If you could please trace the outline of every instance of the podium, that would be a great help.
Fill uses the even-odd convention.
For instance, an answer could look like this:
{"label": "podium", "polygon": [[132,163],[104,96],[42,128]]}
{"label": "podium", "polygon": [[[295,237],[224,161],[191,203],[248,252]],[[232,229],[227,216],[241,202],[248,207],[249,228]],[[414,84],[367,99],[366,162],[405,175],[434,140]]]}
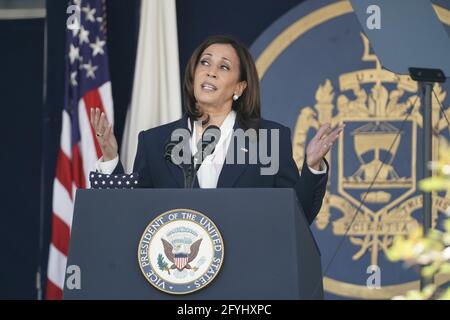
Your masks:
{"label": "podium", "polygon": [[[320,254],[306,219],[298,204],[294,189],[231,189],[147,189],[125,190],[78,190],[76,197],[67,267],[76,266],[80,271],[80,289],[68,286],[70,273],[66,273],[63,299],[142,299],[155,300],[180,299],[185,300],[234,299],[323,299],[323,290]],[[161,214],[174,209],[191,209],[202,213],[214,222],[222,235],[224,247],[224,260],[220,271],[214,280],[204,289],[183,295],[172,295],[158,290],[145,279],[138,262],[138,244],[148,224]]]}

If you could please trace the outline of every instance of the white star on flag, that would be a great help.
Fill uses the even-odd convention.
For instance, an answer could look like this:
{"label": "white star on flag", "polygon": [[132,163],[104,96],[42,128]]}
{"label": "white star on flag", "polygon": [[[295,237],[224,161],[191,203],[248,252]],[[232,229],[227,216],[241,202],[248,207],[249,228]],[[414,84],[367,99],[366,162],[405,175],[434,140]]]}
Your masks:
{"label": "white star on flag", "polygon": [[104,53],[103,46],[105,45],[106,41],[103,41],[98,38],[100,37],[96,37],[96,41],[95,43],[91,43],[90,46],[91,47],[93,51],[93,55],[94,57],[98,54],[100,53],[102,56]]}
{"label": "white star on flag", "polygon": [[80,41],[80,45],[82,45],[84,42],[89,43],[89,31],[83,28],[85,27],[81,26],[80,31],[79,37]]}
{"label": "white star on flag", "polygon": [[71,43],[70,45],[69,58],[71,63],[74,63],[76,59],[79,59],[80,57],[79,52],[79,48],[74,46]]}
{"label": "white star on flag", "polygon": [[89,61],[89,63],[82,66],[84,70],[86,70],[87,75],[86,73],[87,78],[90,78],[95,79],[95,72],[98,68],[98,66],[93,66],[91,61]]}
{"label": "white star on flag", "polygon": [[77,72],[75,71],[71,73],[70,76],[70,81],[71,85],[75,87],[76,86],[78,85],[77,78],[76,80],[77,76]]}
{"label": "white star on flag", "polygon": [[96,10],[94,7],[92,10],[89,3],[87,6],[82,8],[83,12],[85,12],[86,16],[86,20],[88,21],[95,22],[95,14]]}

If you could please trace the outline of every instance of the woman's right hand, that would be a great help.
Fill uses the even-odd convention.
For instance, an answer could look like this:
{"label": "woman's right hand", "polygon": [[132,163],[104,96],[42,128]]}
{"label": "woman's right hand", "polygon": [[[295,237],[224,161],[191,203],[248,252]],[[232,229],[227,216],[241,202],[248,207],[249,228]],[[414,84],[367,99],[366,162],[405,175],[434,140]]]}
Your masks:
{"label": "woman's right hand", "polygon": [[91,108],[90,113],[90,121],[96,135],[96,137],[101,149],[103,157],[103,161],[109,161],[115,159],[118,155],[118,145],[112,129],[112,125],[110,125],[106,117],[105,113],[100,113],[100,108]]}

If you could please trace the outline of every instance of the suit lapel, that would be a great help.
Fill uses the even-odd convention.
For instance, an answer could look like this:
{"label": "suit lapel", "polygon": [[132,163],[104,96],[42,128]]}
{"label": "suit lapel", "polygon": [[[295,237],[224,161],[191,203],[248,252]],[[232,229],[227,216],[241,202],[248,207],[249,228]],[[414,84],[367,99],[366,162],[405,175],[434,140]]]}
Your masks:
{"label": "suit lapel", "polygon": [[[183,188],[184,186],[184,177],[182,169],[171,162],[164,159],[166,165],[168,169],[171,173],[173,177],[179,188]],[[170,140],[172,132],[177,129],[184,129],[188,130],[188,118],[186,114],[184,114],[182,118],[176,123],[174,128],[166,138],[166,142],[164,145],[164,149],[167,144]],[[165,149],[162,153],[164,154],[165,153]]]}
{"label": "suit lapel", "polygon": [[[248,151],[256,147],[256,142],[250,142],[246,141],[245,144],[246,151],[239,147],[233,137],[229,147],[227,151],[227,159],[230,159],[230,152],[232,152],[232,146],[234,149],[234,163],[224,163],[220,174],[218,179],[217,188],[229,188],[234,186],[238,179],[249,166],[247,165],[249,164]],[[232,130],[242,129],[238,121],[237,118],[234,126]],[[246,159],[246,164],[237,164],[236,159],[241,158]]]}
{"label": "suit lapel", "polygon": [[171,173],[176,183],[179,188],[183,188],[184,186],[184,179],[182,170],[178,167],[172,163],[166,160],[165,159],[166,165]]}

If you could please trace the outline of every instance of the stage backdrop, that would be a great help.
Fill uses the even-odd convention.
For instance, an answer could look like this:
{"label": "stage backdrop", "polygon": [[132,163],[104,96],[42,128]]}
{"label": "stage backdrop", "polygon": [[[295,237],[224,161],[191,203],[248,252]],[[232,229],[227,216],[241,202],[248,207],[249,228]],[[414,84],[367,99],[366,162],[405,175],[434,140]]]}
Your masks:
{"label": "stage backdrop", "polygon": [[[0,267],[0,298],[36,298],[35,277],[38,264],[42,264],[42,270],[46,270],[51,214],[51,197],[56,155],[59,145],[61,110],[63,100],[64,46],[67,1],[46,0],[48,37],[47,89],[46,105],[42,107],[44,44],[43,39],[44,21],[3,21],[0,27],[5,50],[0,53],[4,68],[1,81],[4,110],[2,126],[6,144],[0,160],[6,183],[2,186],[0,247],[6,260]],[[262,79],[263,93],[263,115],[290,126],[294,130],[301,110],[312,115],[304,122],[310,125],[324,117],[325,112],[317,109],[332,109],[333,118],[338,114],[336,110],[339,100],[355,100],[354,91],[348,91],[344,81],[340,83],[339,76],[351,72],[376,68],[375,61],[362,61],[364,46],[355,17],[350,12],[340,11],[333,17],[316,15],[305,21],[307,15],[331,3],[317,0],[294,9],[280,20],[276,20],[303,0],[229,0],[219,9],[216,1],[203,0],[177,0],[177,12],[180,53],[180,67],[182,74],[188,58],[196,46],[209,34],[224,33],[238,37],[249,46],[274,22],[273,26],[254,44],[253,51],[259,62],[271,42],[298,21],[304,21],[302,28],[309,28],[304,34],[297,34],[271,63],[266,63],[267,69]],[[364,285],[366,276],[365,269],[374,255],[382,268],[388,268],[381,278],[383,289],[406,289],[405,285],[416,278],[414,272],[406,279],[400,277],[401,271],[400,265],[387,264],[378,242],[374,252],[366,249],[373,244],[370,239],[380,239],[371,234],[393,233],[392,228],[405,226],[406,219],[393,217],[388,225],[382,216],[368,215],[384,223],[368,222],[365,215],[352,226],[352,239],[342,236],[342,223],[347,219],[342,212],[353,212],[337,209],[336,203],[349,200],[337,192],[337,148],[332,153],[333,164],[327,210],[323,210],[314,228],[320,244],[326,273],[325,286],[329,292],[339,291],[341,296],[364,296],[353,290]],[[120,140],[131,93],[139,11],[139,1],[108,0],[108,45],[115,110],[115,128]],[[44,238],[43,253],[39,249],[39,216],[41,191],[45,200]],[[351,156],[346,154],[339,163],[350,165],[344,175],[353,175],[360,165],[356,155]],[[398,168],[401,159],[407,156],[400,145],[392,165],[401,179],[406,174]],[[277,75],[270,73],[283,65],[287,72],[278,78],[285,80],[273,83]],[[448,87],[444,85],[441,97],[446,108],[449,104]],[[399,103],[416,94],[415,90],[405,89]],[[396,85],[382,80],[383,85],[394,95],[402,92],[395,92]],[[40,178],[41,162],[40,147],[44,150],[43,182]],[[333,253],[341,239],[344,243],[333,260]],[[411,215],[415,219],[420,218],[420,211],[415,207]],[[416,143],[408,152],[420,151],[420,144]],[[373,84],[366,83],[362,85],[369,94]],[[442,11],[444,22],[448,24],[448,11]],[[416,189],[407,199],[417,199],[418,193]],[[296,154],[301,153],[301,144],[295,146]],[[441,124],[443,117],[435,112]],[[446,1],[435,2],[443,7]],[[353,257],[362,248],[362,255]],[[373,228],[385,228],[375,233]],[[416,125],[418,135],[422,128]],[[302,140],[300,131],[298,142]]]}
{"label": "stage backdrop", "polygon": [[[405,235],[422,221],[422,199],[416,183],[421,179],[422,151],[422,118],[418,110],[420,102],[417,98],[417,84],[407,76],[397,76],[381,68],[377,57],[372,50],[348,1],[308,0],[294,8],[271,25],[252,46],[262,84],[263,116],[289,126],[292,131],[294,157],[299,167],[303,162],[306,145],[321,123],[330,122],[334,128],[343,121],[348,125],[328,156],[331,165],[329,185],[322,209],[313,226],[322,256],[326,298],[388,298],[418,287],[418,274],[412,270],[404,271],[402,264],[389,262],[384,253],[395,235]],[[439,136],[448,141],[450,129],[439,107],[441,102],[449,119],[450,112],[449,83],[434,88],[438,100],[433,98],[433,126],[437,129],[433,141],[433,156],[437,155],[439,148]],[[434,225],[439,224],[441,214],[449,205],[449,197],[445,194],[436,194],[433,199]],[[435,1],[435,9],[442,22],[450,32],[450,4],[446,1]],[[375,273],[379,271],[381,288],[372,290],[366,286],[369,277]],[[383,168],[374,182],[375,175],[382,162]],[[412,116],[406,116],[413,107]]]}

